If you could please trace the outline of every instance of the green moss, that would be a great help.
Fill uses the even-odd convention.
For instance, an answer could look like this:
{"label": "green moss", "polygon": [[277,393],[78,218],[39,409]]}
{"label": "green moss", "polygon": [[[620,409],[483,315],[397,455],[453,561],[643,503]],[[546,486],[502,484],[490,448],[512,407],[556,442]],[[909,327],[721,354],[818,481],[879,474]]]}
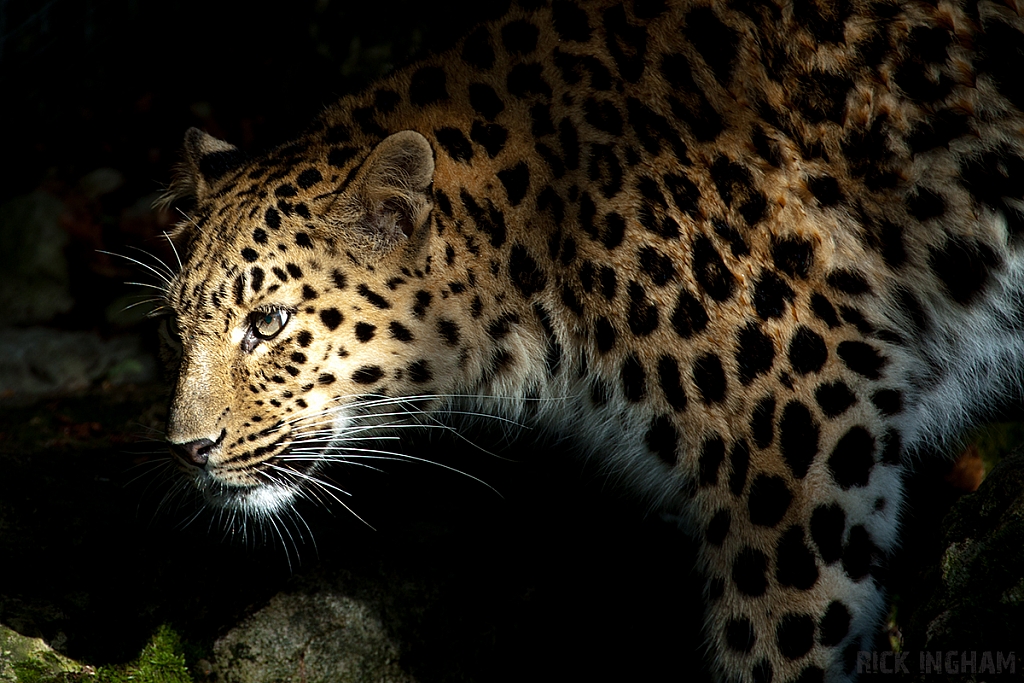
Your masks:
{"label": "green moss", "polygon": [[136,660],[124,665],[92,667],[83,667],[79,670],[71,671],[61,657],[52,651],[35,652],[31,657],[20,657],[10,663],[10,669],[14,672],[16,683],[129,683],[194,683],[185,662],[184,646],[178,634],[168,626],[161,626],[153,635]]}
{"label": "green moss", "polygon": [[178,634],[165,624],[156,631],[137,659],[128,665],[113,667],[99,667],[93,680],[99,683],[192,683],[192,679],[186,666],[182,643]]}

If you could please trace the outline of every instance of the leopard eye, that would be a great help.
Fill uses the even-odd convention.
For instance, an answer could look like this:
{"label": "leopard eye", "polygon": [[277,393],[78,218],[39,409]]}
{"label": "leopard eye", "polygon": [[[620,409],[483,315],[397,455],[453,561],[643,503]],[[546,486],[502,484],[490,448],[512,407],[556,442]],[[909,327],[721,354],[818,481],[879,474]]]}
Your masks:
{"label": "leopard eye", "polygon": [[277,335],[284,327],[288,321],[290,315],[287,311],[280,309],[276,309],[268,311],[259,311],[254,313],[251,324],[254,335],[259,338],[265,340],[270,339]]}

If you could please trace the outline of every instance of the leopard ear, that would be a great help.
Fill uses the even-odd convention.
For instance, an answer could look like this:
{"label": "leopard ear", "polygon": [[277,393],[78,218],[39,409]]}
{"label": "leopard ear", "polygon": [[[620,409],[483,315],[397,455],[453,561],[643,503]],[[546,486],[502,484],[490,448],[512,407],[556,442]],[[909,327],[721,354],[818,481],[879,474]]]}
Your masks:
{"label": "leopard ear", "polygon": [[350,185],[344,192],[346,199],[331,203],[324,212],[324,218],[330,223],[352,225],[378,246],[391,247],[405,241],[425,223],[432,207],[430,188],[435,168],[432,148],[424,136],[417,132],[407,130],[390,135],[376,146],[363,163]]}
{"label": "leopard ear", "polygon": [[175,168],[175,176],[168,191],[159,201],[166,206],[179,201],[189,203],[201,200],[215,181],[244,161],[244,154],[235,147],[196,128],[191,128],[186,131],[184,142],[183,161]]}

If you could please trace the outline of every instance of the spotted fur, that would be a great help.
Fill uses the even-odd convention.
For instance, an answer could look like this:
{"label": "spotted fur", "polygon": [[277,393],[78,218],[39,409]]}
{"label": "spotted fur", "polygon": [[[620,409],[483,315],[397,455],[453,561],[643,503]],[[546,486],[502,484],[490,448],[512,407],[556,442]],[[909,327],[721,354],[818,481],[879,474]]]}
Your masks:
{"label": "spotted fur", "polygon": [[167,436],[184,466],[214,504],[257,514],[277,512],[313,483],[323,462],[353,454],[352,439],[388,433],[456,406],[528,421],[565,436],[663,509],[681,514],[701,541],[699,566],[706,578],[709,666],[721,680],[842,681],[853,679],[857,650],[869,648],[883,611],[885,558],[895,546],[907,457],[925,446],[941,446],[997,401],[1018,396],[1024,355],[1024,264],[1019,247],[1024,221],[1024,22],[1019,1],[771,0],[764,3],[639,0],[623,3],[552,0],[514,8],[502,20],[477,28],[452,51],[401,71],[331,107],[298,139],[254,159],[193,129],[186,136],[186,162],[171,195],[192,205],[175,236],[186,258],[166,297],[177,322],[180,365]]}

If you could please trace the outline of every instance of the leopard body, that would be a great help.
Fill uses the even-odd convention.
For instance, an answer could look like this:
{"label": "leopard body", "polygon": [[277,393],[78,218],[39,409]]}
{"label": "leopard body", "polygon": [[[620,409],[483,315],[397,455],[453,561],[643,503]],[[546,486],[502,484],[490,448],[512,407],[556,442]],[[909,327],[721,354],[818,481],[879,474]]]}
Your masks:
{"label": "leopard body", "polygon": [[189,213],[173,235],[185,259],[165,298],[174,320],[176,388],[167,431],[173,452],[212,504],[257,515],[275,514],[316,483],[325,462],[356,453],[363,439],[464,412],[493,414],[543,427],[635,488],[658,509],[680,514],[700,543],[698,566],[706,579],[708,666],[721,681],[852,681],[858,651],[870,649],[884,610],[884,562],[897,544],[903,477],[917,452],[944,447],[998,402],[1019,397],[1024,349],[1024,263],[1020,247],[1024,218],[1024,22],[1019,1],[804,0],[588,2],[525,2],[500,20],[478,27],[452,50],[402,70],[330,107],[296,140],[253,158],[194,129],[186,137],[186,162],[170,193]]}

